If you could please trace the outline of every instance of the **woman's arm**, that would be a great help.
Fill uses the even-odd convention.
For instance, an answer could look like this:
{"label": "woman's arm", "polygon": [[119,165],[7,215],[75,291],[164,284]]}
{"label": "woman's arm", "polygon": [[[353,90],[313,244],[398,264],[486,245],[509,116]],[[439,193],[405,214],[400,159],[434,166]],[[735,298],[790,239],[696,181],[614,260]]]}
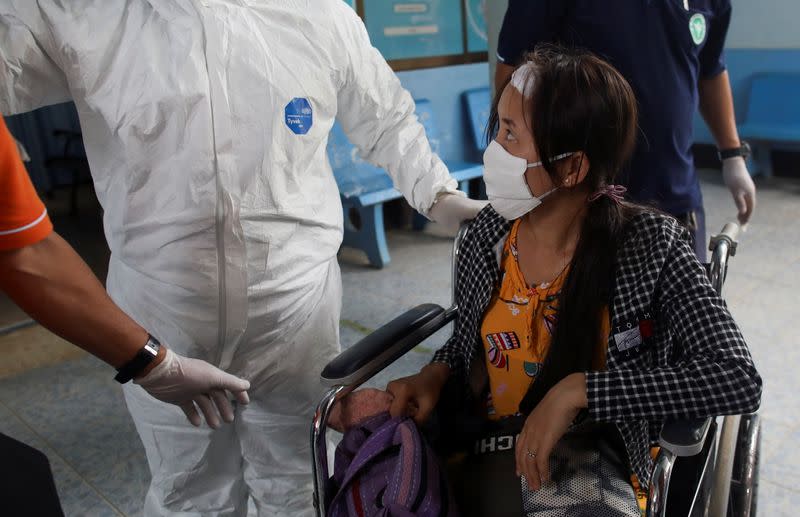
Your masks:
{"label": "woman's arm", "polygon": [[658,316],[671,333],[674,347],[670,365],[647,370],[619,368],[603,372],[586,373],[588,408],[591,416],[600,421],[619,421],[637,419],[659,419],[667,417],[702,417],[753,412],[759,407],[762,382],[740,331],[723,301],[713,289],[702,266],[697,260],[684,231],[681,238],[672,239],[669,255],[662,270],[655,299]]}

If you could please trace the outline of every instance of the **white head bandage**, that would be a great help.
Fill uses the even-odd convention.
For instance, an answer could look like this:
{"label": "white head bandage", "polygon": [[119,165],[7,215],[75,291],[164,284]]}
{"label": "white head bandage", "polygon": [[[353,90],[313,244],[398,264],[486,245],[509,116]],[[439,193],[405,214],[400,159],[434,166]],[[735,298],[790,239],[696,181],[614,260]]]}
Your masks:
{"label": "white head bandage", "polygon": [[536,69],[534,64],[530,62],[526,62],[514,71],[509,84],[522,94],[526,99],[530,98],[533,94],[535,83],[535,73]]}

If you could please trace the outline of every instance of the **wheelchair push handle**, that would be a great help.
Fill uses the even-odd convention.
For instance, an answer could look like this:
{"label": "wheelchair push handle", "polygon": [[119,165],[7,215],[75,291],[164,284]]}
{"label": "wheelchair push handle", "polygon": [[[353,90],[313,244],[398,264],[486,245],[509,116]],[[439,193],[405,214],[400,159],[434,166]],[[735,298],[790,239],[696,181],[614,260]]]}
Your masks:
{"label": "wheelchair push handle", "polygon": [[738,243],[737,239],[742,228],[736,223],[730,222],[725,224],[721,232],[711,237],[710,242],[709,249],[712,253],[711,260],[709,265],[709,277],[713,286],[717,293],[721,295],[724,283],[727,273],[728,259],[736,254]]}
{"label": "wheelchair push handle", "polygon": [[727,236],[732,242],[736,242],[738,238],[741,228],[739,224],[734,222],[729,222],[724,225],[721,234]]}
{"label": "wheelchair push handle", "polygon": [[711,237],[709,247],[709,251],[716,252],[722,244],[726,245],[730,256],[734,256],[738,245],[738,238],[741,232],[741,227],[738,223],[732,222],[728,222],[723,227],[721,232]]}

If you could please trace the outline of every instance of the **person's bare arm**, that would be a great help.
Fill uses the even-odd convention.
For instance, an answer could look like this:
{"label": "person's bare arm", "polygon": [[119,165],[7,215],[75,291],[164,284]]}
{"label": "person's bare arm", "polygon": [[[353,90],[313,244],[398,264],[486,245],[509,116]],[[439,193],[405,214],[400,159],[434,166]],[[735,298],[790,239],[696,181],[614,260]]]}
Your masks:
{"label": "person's bare arm", "polygon": [[[32,317],[54,333],[71,342],[116,368],[125,364],[144,346],[148,338],[147,331],[125,314],[110,298],[102,285],[86,264],[69,245],[57,233],[51,233],[48,237],[37,243],[18,249],[0,252],[0,289]],[[153,367],[160,361],[160,357],[148,366]]]}
{"label": "person's bare arm", "polygon": [[699,92],[699,109],[713,136],[719,149],[728,149],[738,147],[740,142],[735,120],[733,100],[728,71],[723,72],[711,78],[700,80],[698,84]]}
{"label": "person's bare arm", "polygon": [[[698,84],[699,92],[699,109],[711,132],[719,149],[727,149],[738,148],[741,144],[736,125],[733,100],[728,72],[724,71],[714,76],[700,80]],[[743,224],[747,223],[751,217],[756,205],[756,188],[747,170],[745,160],[739,156],[723,160],[722,166],[723,178],[731,193],[738,210],[739,221]]]}

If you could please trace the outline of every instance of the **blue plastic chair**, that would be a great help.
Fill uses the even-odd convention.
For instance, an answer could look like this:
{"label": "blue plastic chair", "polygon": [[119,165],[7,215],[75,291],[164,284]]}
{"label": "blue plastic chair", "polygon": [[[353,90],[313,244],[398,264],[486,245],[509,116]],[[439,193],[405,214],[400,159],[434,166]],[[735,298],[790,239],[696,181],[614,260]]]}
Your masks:
{"label": "blue plastic chair", "polygon": [[491,109],[491,92],[488,87],[466,90],[462,95],[466,107],[475,149],[481,152],[485,151],[487,144],[485,131],[486,130]]}
{"label": "blue plastic chair", "polygon": [[761,173],[767,176],[772,175],[771,149],[775,147],[786,148],[791,150],[800,148],[800,74],[774,73],[766,73],[753,76],[750,89],[746,117],[743,123],[739,125],[739,135],[752,143],[754,151],[753,173]]}

